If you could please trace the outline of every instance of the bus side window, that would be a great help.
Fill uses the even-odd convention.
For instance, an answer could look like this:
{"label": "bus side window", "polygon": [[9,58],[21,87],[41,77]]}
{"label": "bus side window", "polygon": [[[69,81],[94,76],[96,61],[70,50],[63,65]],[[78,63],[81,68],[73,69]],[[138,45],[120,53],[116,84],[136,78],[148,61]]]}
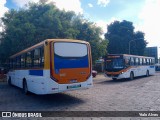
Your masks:
{"label": "bus side window", "polygon": [[142,65],[143,61],[142,63],[142,58],[139,58],[139,65]]}
{"label": "bus side window", "polygon": [[130,65],[134,65],[134,58],[132,56],[130,59]]}
{"label": "bus side window", "polygon": [[17,59],[13,58],[13,69],[17,68],[16,67],[16,60]]}
{"label": "bus side window", "polygon": [[44,47],[43,45],[40,49],[40,67],[43,67],[44,65]]}
{"label": "bus side window", "polygon": [[36,48],[34,51],[34,60],[33,58],[34,63],[34,67],[39,67],[40,65],[40,48]]}
{"label": "bus side window", "polygon": [[44,48],[42,47],[38,48],[36,48],[33,53],[33,57],[34,67],[43,67],[44,63]]}
{"label": "bus side window", "polygon": [[128,57],[123,58],[125,59],[125,65],[126,67],[130,65],[130,58]]}
{"label": "bus side window", "polygon": [[152,63],[152,59],[149,59],[149,65],[153,64]]}
{"label": "bus side window", "polygon": [[11,59],[9,59],[9,69],[11,69]]}
{"label": "bus side window", "polygon": [[148,65],[148,59],[146,57],[146,65]]}
{"label": "bus side window", "polygon": [[135,60],[137,59],[133,58],[134,62],[134,65],[136,65],[136,61]]}
{"label": "bus side window", "polygon": [[32,50],[31,53],[31,66],[33,69],[34,65],[34,50]]}
{"label": "bus side window", "polygon": [[149,65],[149,59],[146,59],[146,65]]}
{"label": "bus side window", "polygon": [[155,64],[155,60],[153,59],[151,59],[151,65],[154,65]]}
{"label": "bus side window", "polygon": [[140,65],[140,58],[138,58],[138,65]]}
{"label": "bus side window", "polygon": [[21,56],[16,57],[17,61],[16,59],[17,62],[16,67],[19,68],[21,67]]}
{"label": "bus side window", "polygon": [[31,51],[27,52],[26,61],[26,67],[31,67],[32,61],[31,56],[31,52],[29,52]]}
{"label": "bus side window", "polygon": [[142,65],[144,65],[144,59],[142,57]]}
{"label": "bus side window", "polygon": [[139,65],[139,58],[135,58],[135,65]]}
{"label": "bus side window", "polygon": [[149,58],[148,61],[148,65],[152,64],[151,63]]}
{"label": "bus side window", "polygon": [[10,69],[13,69],[13,59],[10,59]]}
{"label": "bus side window", "polygon": [[147,59],[143,58],[143,65],[146,65],[146,60]]}
{"label": "bus side window", "polygon": [[24,68],[25,66],[25,54],[22,54],[21,57],[21,68]]}

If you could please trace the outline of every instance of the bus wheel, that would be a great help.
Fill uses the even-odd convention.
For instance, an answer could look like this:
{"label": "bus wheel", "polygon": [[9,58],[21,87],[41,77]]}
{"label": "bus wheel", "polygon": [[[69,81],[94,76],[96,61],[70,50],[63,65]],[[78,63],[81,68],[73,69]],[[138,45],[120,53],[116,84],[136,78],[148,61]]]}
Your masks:
{"label": "bus wheel", "polygon": [[8,81],[8,85],[11,86],[12,86],[11,79],[11,77],[9,77]]}
{"label": "bus wheel", "polygon": [[27,95],[28,93],[28,89],[26,81],[24,81],[23,84],[23,93]]}
{"label": "bus wheel", "polygon": [[133,80],[134,78],[134,73],[132,71],[130,74],[130,80]]}
{"label": "bus wheel", "polygon": [[149,75],[149,71],[147,69],[146,73],[146,77],[150,76]]}
{"label": "bus wheel", "polygon": [[112,78],[112,80],[116,81],[118,79],[116,78]]}

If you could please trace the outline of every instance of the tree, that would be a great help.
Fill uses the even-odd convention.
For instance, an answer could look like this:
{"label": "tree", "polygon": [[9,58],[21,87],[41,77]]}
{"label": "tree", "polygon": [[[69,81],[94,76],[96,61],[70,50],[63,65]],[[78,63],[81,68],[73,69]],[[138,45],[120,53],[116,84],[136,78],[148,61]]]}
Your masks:
{"label": "tree", "polygon": [[89,42],[91,46],[92,50],[92,58],[94,63],[98,58],[99,58],[105,55],[106,55],[107,51],[106,50],[108,44],[108,40],[104,39],[104,40],[100,37],[102,34],[102,30],[101,28],[96,26],[94,23],[86,21],[87,20],[80,19],[76,19],[74,22],[74,24],[77,30],[78,28],[79,32],[79,33],[76,38],[79,39],[81,39]]}
{"label": "tree", "polygon": [[[105,38],[109,40],[108,49],[107,47],[108,53],[113,54],[129,54],[127,53],[138,55],[142,55],[144,54],[144,50],[147,44],[147,43],[144,39],[144,33],[139,31],[135,32],[134,31],[134,27],[132,22],[127,21],[123,20],[122,22],[116,21],[115,21],[108,26],[107,28],[108,30],[106,34],[105,33]],[[130,47],[130,52],[129,49],[129,45]]]}
{"label": "tree", "polygon": [[18,10],[13,9],[6,13],[5,14],[3,18],[1,18],[2,21],[4,25],[4,29],[5,30],[0,33],[1,38],[0,39],[1,43],[0,44],[0,54],[1,56],[0,61],[4,63],[10,55],[14,54],[24,49],[42,41],[46,39],[61,38],[68,38],[84,40],[90,42],[92,50],[93,61],[94,61],[105,54],[107,45],[107,40],[102,40],[100,37],[102,33],[102,30],[93,23],[88,21],[83,18],[83,16],[77,15],[72,11],[68,12],[67,12],[63,10],[59,10],[54,4],[55,3],[50,4],[46,4],[46,0],[42,0],[38,3],[29,3],[26,8],[22,8]]}

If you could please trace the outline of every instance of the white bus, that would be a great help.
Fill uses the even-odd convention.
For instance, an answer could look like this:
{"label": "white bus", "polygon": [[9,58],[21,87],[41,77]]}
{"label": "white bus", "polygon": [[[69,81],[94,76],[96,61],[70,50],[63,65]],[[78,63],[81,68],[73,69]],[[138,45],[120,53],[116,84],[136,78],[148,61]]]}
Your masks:
{"label": "white bus", "polygon": [[147,76],[156,74],[155,73],[155,59],[152,57],[138,56],[134,55],[120,54],[108,54],[105,60],[105,73],[108,77],[112,77],[113,80],[124,78],[130,78],[131,80],[135,78],[133,77],[143,76]]}
{"label": "white bus", "polygon": [[36,94],[49,94],[62,92],[72,90],[76,90],[80,89],[89,88],[93,85],[92,80],[91,69],[92,71],[91,55],[91,51],[89,43],[84,41],[79,40],[63,39],[48,39],[44,41],[31,47],[24,50],[10,57],[10,70],[7,75],[8,83],[8,84],[17,86],[23,89],[24,93],[27,95],[28,91]]}

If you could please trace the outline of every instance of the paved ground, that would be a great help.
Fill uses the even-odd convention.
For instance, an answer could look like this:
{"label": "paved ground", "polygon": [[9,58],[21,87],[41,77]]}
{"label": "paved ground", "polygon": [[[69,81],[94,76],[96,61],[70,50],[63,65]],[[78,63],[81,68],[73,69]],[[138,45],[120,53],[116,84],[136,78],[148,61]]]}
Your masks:
{"label": "paved ground", "polygon": [[[127,80],[121,80],[113,81],[109,78],[107,78],[102,75],[98,75],[94,80],[94,87],[86,90],[72,91],[64,93],[49,95],[38,96],[33,94],[27,96],[22,93],[22,90],[16,87],[9,87],[5,82],[0,82],[0,111],[160,111],[160,73],[156,73],[156,75],[148,77],[141,77],[131,81]],[[99,120],[104,119],[109,120],[114,119],[112,118],[74,118],[77,119],[83,120],[88,119]],[[121,119],[128,120],[130,119],[135,120],[139,120],[142,118],[122,118]],[[145,120],[149,120],[153,118],[151,118],[143,118]],[[160,120],[160,118],[154,118],[156,120]],[[68,120],[72,118],[64,118]],[[63,118],[56,118],[59,119],[65,119]],[[52,118],[46,118],[47,120]],[[116,119],[120,119],[120,118],[113,118]]]}

